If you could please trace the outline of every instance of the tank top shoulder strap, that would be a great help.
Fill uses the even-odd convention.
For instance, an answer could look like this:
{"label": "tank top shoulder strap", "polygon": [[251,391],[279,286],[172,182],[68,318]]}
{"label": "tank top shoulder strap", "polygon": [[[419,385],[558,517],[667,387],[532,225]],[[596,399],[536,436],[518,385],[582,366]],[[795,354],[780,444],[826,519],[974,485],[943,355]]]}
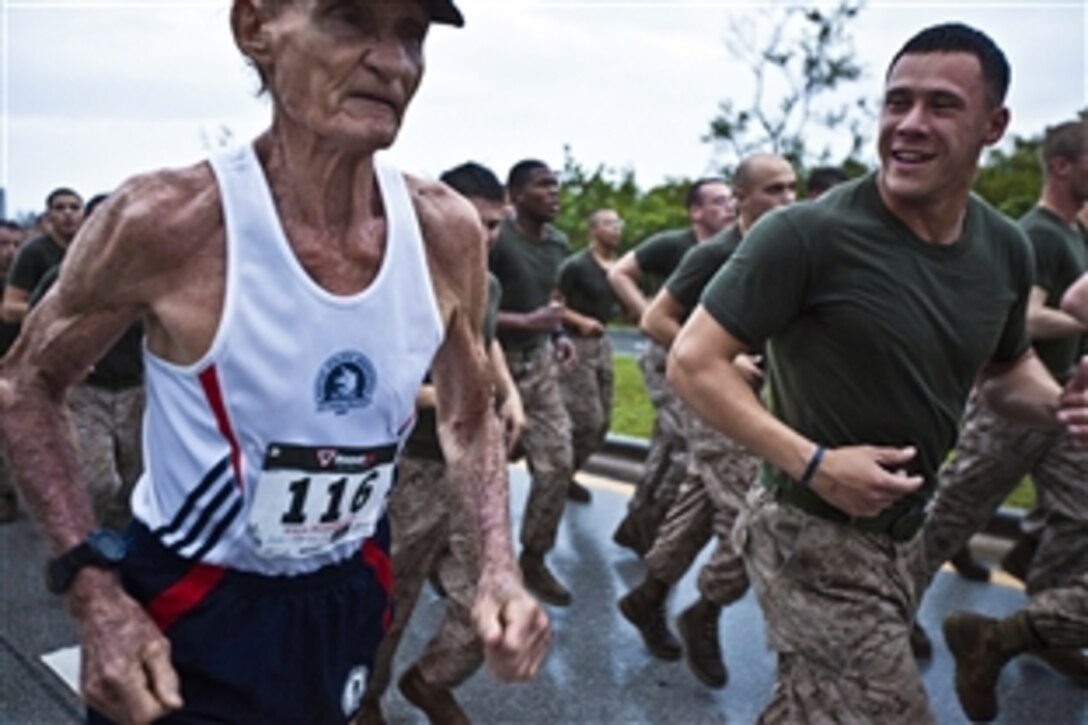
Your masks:
{"label": "tank top shoulder strap", "polygon": [[209,160],[217,179],[224,212],[227,231],[246,236],[254,235],[259,238],[272,234],[278,235],[282,233],[274,222],[278,219],[264,173],[252,144],[245,144],[212,156]]}
{"label": "tank top shoulder strap", "polygon": [[403,235],[411,238],[415,245],[422,249],[422,234],[407,183],[402,172],[379,155],[375,157],[374,166],[383,203],[391,232],[390,237]]}
{"label": "tank top shoulder strap", "polygon": [[426,294],[435,322],[440,330],[442,325],[440,312],[426,260],[426,252],[422,232],[408,185],[402,172],[379,154],[375,159],[375,173],[378,179],[389,230],[388,238],[392,244],[397,246],[396,254],[411,258],[410,263],[405,260],[414,274],[427,281]]}

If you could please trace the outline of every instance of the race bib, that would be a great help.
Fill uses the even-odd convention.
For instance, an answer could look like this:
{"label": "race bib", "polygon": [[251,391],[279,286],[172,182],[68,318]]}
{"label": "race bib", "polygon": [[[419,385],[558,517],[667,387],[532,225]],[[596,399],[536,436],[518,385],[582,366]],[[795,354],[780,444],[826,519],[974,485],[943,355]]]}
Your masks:
{"label": "race bib", "polygon": [[249,517],[249,529],[259,553],[268,557],[304,558],[325,553],[348,542],[358,541],[372,535],[384,511],[387,496],[392,483],[396,445],[373,448],[355,448],[309,447],[275,443],[268,447],[257,484]]}

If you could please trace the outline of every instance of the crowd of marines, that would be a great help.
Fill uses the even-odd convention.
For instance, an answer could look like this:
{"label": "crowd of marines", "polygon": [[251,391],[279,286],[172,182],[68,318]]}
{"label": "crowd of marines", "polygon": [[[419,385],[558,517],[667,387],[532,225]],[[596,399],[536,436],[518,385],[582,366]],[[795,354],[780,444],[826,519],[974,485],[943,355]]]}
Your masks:
{"label": "crowd of marines", "polygon": [[[754,153],[740,160],[728,178],[708,177],[692,183],[684,201],[689,225],[653,235],[622,254],[623,221],[615,209],[599,208],[586,218],[587,246],[576,253],[557,226],[561,180],[548,164],[531,158],[513,165],[504,181],[471,161],[445,172],[440,180],[470,203],[486,235],[488,277],[481,336],[505,456],[527,467],[532,482],[521,523],[517,569],[525,588],[548,606],[568,607],[575,595],[548,563],[567,504],[592,505],[592,492],[575,477],[604,444],[613,416],[613,370],[608,326],[620,318],[636,322],[647,341],[638,363],[655,416],[644,468],[612,540],[642,559],[646,575],[615,604],[655,658],[686,661],[694,677],[712,689],[728,685],[728,670],[718,626],[721,611],[755,588],[778,660],[778,679],[763,718],[768,722],[931,721],[914,660],[931,656],[928,635],[912,620],[928,584],[945,561],[957,561],[965,575],[986,577],[967,546],[1027,474],[1037,498],[1006,569],[1024,581],[1030,604],[1003,620],[957,611],[945,619],[942,631],[956,662],[956,690],[970,719],[994,719],[1001,668],[1015,655],[1031,651],[1073,680],[1088,687],[1088,457],[1083,410],[1088,371],[1082,362],[1088,313],[1088,122],[1067,120],[1046,129],[1040,152],[1045,181],[1037,204],[1015,224],[968,192],[982,147],[998,142],[1007,122],[1008,67],[998,47],[976,30],[952,23],[921,31],[889,65],[879,145],[883,169],[852,179],[835,167],[813,169],[806,177],[802,202],[794,166],[777,153]],[[470,722],[453,691],[483,665],[488,649],[473,618],[482,567],[478,516],[459,499],[445,445],[439,368],[415,396],[415,428],[400,450],[389,502],[393,609],[353,715],[359,723],[383,722],[381,699],[393,676],[393,661],[419,593],[427,582],[446,599],[445,619],[419,659],[399,676],[400,691],[434,723]],[[83,452],[81,463],[100,520],[123,527],[141,453],[134,439],[142,408],[139,325],[125,334],[119,363],[99,365],[68,397]],[[49,292],[34,290],[63,259],[85,218],[80,194],[64,187],[50,194],[40,231],[30,242],[17,224],[0,223],[0,263],[8,262],[3,310],[6,347],[14,344],[29,307]],[[698,596],[669,623],[669,595],[713,538],[715,548],[698,573]],[[15,519],[16,496],[6,471],[0,486],[0,521]],[[925,166],[943,153],[950,159],[937,175]]]}

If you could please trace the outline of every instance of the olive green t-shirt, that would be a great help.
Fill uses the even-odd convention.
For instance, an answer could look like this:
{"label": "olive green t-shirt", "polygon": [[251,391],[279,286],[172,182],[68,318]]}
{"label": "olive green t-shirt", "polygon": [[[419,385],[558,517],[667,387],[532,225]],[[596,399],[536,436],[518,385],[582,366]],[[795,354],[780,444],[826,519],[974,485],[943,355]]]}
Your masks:
{"label": "olive green t-shirt", "polygon": [[[1088,255],[1083,238],[1078,229],[1067,224],[1053,212],[1037,205],[1022,217],[1018,222],[1030,241],[1033,249],[1035,260],[1035,285],[1047,291],[1045,306],[1051,308],[1060,308],[1061,299],[1066,290],[1088,269]],[[1081,334],[1068,337],[1033,341],[1033,346],[1037,354],[1054,377],[1061,381],[1067,380],[1071,375],[1081,347]]]}
{"label": "olive green t-shirt", "polygon": [[[932,496],[938,468],[955,441],[966,398],[979,372],[989,362],[1012,362],[1028,349],[1025,314],[1034,265],[1029,244],[1017,226],[976,196],[968,200],[962,237],[947,247],[924,243],[885,207],[878,194],[875,173],[828,191],[818,202],[798,204],[768,213],[749,231],[736,252],[709,284],[700,302],[728,332],[749,345],[767,339],[773,414],[800,433],[828,447],[867,444],[917,448],[918,454],[905,468],[925,478],[921,496]],[[764,484],[783,485],[788,480],[784,473],[765,464]],[[917,504],[904,496],[887,514],[905,510]]]}
{"label": "olive green t-shirt", "polygon": [[68,248],[60,246],[50,235],[43,235],[26,242],[17,251],[12,261],[6,282],[8,286],[22,290],[29,296],[35,289],[47,272],[61,263]]}
{"label": "olive green t-shirt", "polygon": [[608,280],[606,271],[596,260],[591,251],[587,248],[567,258],[560,267],[558,287],[566,306],[603,324],[607,324],[618,312],[618,301]]}
{"label": "olive green t-shirt", "polygon": [[[442,462],[444,458],[439,441],[435,408],[422,408],[418,411],[416,424],[405,445],[404,454],[413,457]],[[489,351],[491,344],[495,338],[495,321],[502,294],[502,288],[497,278],[489,272],[488,277],[488,297],[482,327],[484,346],[485,351]],[[431,382],[429,372],[424,382]]]}
{"label": "olive green t-shirt", "polygon": [[736,250],[740,243],[742,236],[738,226],[732,225],[687,250],[677,267],[665,282],[665,287],[668,292],[685,310],[685,320],[699,303],[699,297],[714,275]]}
{"label": "olive green t-shirt", "polygon": [[[552,225],[544,225],[544,240],[534,240],[521,233],[511,218],[501,222],[498,238],[489,256],[490,271],[499,279],[503,289],[503,296],[499,311],[526,313],[551,303],[553,292],[557,289],[559,266],[569,253],[569,244],[566,236]],[[521,330],[498,329],[497,337],[504,350],[528,350],[545,344],[549,338],[549,332],[537,332]]]}
{"label": "olive green t-shirt", "polygon": [[634,255],[641,273],[663,281],[676,269],[685,253],[698,243],[693,231],[688,228],[664,231],[647,238],[634,249]]}

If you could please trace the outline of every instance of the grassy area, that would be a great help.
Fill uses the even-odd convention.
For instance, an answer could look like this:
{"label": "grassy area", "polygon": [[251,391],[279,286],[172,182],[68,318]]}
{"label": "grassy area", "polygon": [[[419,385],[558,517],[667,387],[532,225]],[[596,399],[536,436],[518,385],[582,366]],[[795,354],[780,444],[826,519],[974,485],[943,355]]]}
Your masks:
{"label": "grassy area", "polygon": [[1034,488],[1030,479],[1026,477],[1009,496],[1004,503],[1009,507],[1027,510],[1033,506],[1035,497],[1034,492]]}
{"label": "grassy area", "polygon": [[654,412],[645,391],[641,375],[635,358],[627,355],[616,355],[614,359],[614,392],[612,432],[633,437],[648,438],[652,428]]}
{"label": "grassy area", "polygon": [[[652,427],[653,419],[653,409],[646,394],[641,375],[635,358],[627,355],[616,355],[614,359],[615,388],[614,393],[612,432],[633,437],[648,438]],[[1031,507],[1034,501],[1034,490],[1029,479],[1025,478],[1006,500],[1006,505],[1014,508],[1027,509]]]}

